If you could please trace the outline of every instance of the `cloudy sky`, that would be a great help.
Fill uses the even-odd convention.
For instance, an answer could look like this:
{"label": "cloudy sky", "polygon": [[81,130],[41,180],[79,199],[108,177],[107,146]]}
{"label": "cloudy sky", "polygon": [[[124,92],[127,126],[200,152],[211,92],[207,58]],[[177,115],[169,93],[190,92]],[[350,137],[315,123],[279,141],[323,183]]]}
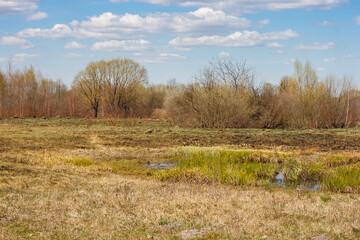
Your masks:
{"label": "cloudy sky", "polygon": [[303,61],[309,60],[322,78],[329,74],[352,76],[360,86],[360,0],[352,0],[198,0],[194,1],[178,0],[0,0],[0,66],[3,70],[10,60],[14,67],[33,66],[47,77],[61,80],[70,85],[76,73],[82,70],[91,61],[115,58],[130,58],[143,64],[148,70],[150,83],[165,83],[172,77],[183,83],[190,82],[192,77],[212,59],[223,58],[246,60],[248,65],[255,69],[258,83],[264,82],[279,83],[281,76],[292,74],[294,58]]}

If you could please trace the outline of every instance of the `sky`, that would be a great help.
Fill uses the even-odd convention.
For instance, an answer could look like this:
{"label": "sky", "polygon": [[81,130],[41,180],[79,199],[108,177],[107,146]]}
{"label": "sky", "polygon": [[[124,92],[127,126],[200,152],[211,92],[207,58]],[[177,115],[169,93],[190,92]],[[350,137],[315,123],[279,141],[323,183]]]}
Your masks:
{"label": "sky", "polygon": [[360,0],[198,0],[194,1],[180,0],[0,0],[0,69],[4,70],[10,62],[14,68],[22,68],[31,65],[45,77],[56,80],[60,79],[70,87],[75,75],[86,67],[89,62],[117,58],[131,58],[147,68],[150,84],[167,83],[169,79],[175,78],[179,83],[190,83],[194,76],[212,60],[223,59],[246,61],[247,66],[254,69],[257,83],[269,82],[277,85],[283,75],[292,75],[295,58],[305,63],[308,59],[321,78],[331,75],[352,77],[356,85],[360,87]]}

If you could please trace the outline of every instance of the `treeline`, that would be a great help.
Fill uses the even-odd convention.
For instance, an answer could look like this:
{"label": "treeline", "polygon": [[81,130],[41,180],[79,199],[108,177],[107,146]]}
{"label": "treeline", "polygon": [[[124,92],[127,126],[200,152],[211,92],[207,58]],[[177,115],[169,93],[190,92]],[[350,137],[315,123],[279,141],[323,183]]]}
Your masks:
{"label": "treeline", "polygon": [[42,116],[48,116],[48,117],[60,115],[67,116],[74,116],[79,109],[78,102],[72,90],[67,89],[66,85],[59,80],[55,81],[43,77],[40,73],[36,73],[33,67],[25,68],[21,70],[15,70],[9,65],[7,71],[0,71],[0,117],[19,117]]}
{"label": "treeline", "polygon": [[[54,117],[58,116],[67,117],[87,117],[94,116],[94,109],[96,109],[95,116],[108,117],[148,117],[152,116],[153,112],[162,112],[153,110],[162,108],[167,86],[163,85],[148,85],[146,71],[142,66],[142,76],[131,73],[135,65],[135,70],[141,66],[131,60],[123,59],[115,59],[115,60],[90,63],[87,68],[76,76],[70,89],[60,80],[56,81],[43,77],[41,73],[37,73],[32,66],[14,70],[10,64],[6,70],[0,70],[0,117]],[[105,62],[108,66],[106,74],[102,71]]]}
{"label": "treeline", "polygon": [[256,87],[254,70],[246,65],[246,61],[221,60],[213,61],[194,77],[192,83],[185,85],[179,85],[173,80],[166,85],[149,85],[146,68],[133,60],[116,58],[111,60],[92,62],[82,71],[77,74],[70,89],[59,80],[55,81],[45,78],[31,67],[20,70],[15,70],[10,66],[4,71],[0,71],[0,117],[26,117],[39,116],[52,117],[56,116],[71,117],[159,117],[166,118],[178,126],[213,128],[247,127],[266,128],[338,128],[354,126],[359,120],[360,93],[352,84],[349,77],[338,78],[330,75],[321,81],[308,61],[305,65],[296,60],[294,67],[294,73],[290,76],[283,77],[278,85],[266,83]]}

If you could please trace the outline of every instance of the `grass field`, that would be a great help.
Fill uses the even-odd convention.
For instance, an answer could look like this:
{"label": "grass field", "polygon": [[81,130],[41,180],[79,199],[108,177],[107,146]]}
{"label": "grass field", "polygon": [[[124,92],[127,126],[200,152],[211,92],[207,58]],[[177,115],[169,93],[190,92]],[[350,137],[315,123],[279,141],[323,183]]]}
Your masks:
{"label": "grass field", "polygon": [[[145,119],[71,119],[58,118],[54,119],[0,119],[0,239],[224,239],[308,239],[322,235],[332,239],[360,239],[360,129],[313,130],[211,129],[187,129],[174,127],[165,121]],[[275,175],[283,173],[285,185],[275,184]],[[168,163],[173,168],[161,170],[147,167]],[[313,183],[320,187],[320,191],[311,191],[301,187]]]}

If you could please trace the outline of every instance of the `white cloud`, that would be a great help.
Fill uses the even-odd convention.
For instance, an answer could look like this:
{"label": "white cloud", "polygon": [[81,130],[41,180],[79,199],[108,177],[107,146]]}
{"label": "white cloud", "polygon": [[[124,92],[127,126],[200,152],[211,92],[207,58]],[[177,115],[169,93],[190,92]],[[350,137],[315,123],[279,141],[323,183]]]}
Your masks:
{"label": "white cloud", "polygon": [[98,16],[94,16],[85,21],[79,22],[75,20],[68,24],[57,24],[52,28],[48,29],[32,28],[25,29],[19,32],[16,36],[27,38],[37,37],[57,39],[58,38],[75,38],[79,39],[84,38],[111,39],[129,39],[140,38],[148,34],[164,33],[172,35],[176,35],[181,34],[189,36],[200,36],[204,34],[226,34],[241,29],[245,29],[251,27],[251,21],[244,18],[228,15],[222,11],[209,8],[201,8],[193,12],[171,13],[160,13],[150,14],[144,17],[134,14],[117,15],[109,12],[104,13]]}
{"label": "white cloud", "polygon": [[71,41],[73,42],[68,43],[63,47],[66,49],[84,49],[88,47],[84,44],[77,43],[76,41]]}
{"label": "white cloud", "polygon": [[32,21],[40,20],[43,19],[48,18],[48,14],[44,12],[39,11],[33,14],[28,16],[27,19],[27,20]]}
{"label": "white cloud", "polygon": [[178,54],[170,53],[160,53],[159,56],[163,58],[170,59],[177,59],[184,60],[187,58]]}
{"label": "white cloud", "polygon": [[352,59],[356,58],[352,55],[344,55],[346,56],[342,56],[342,58],[348,59]]}
{"label": "white cloud", "polygon": [[0,62],[4,62],[8,60],[5,58],[0,58]]}
{"label": "white cloud", "polygon": [[62,55],[66,58],[81,58],[82,56],[82,55],[75,53],[70,53]]}
{"label": "white cloud", "polygon": [[307,45],[305,44],[299,44],[293,49],[300,50],[331,50],[335,48],[336,44],[334,42],[330,42],[324,43],[315,42],[312,44]]}
{"label": "white cloud", "polygon": [[153,56],[145,56],[144,54],[140,55],[134,55],[138,58],[137,60],[143,63],[153,63],[157,64],[171,61],[186,60],[187,58],[178,54],[172,53],[160,53],[159,55]]}
{"label": "white cloud", "polygon": [[273,42],[266,44],[266,47],[273,48],[282,48],[283,46],[283,45],[276,42]]}
{"label": "white cloud", "polygon": [[92,47],[91,46],[91,50],[96,51],[139,51],[148,49],[150,46],[150,42],[149,42],[145,40],[142,39],[138,40],[126,40],[122,41],[114,40],[99,42],[94,43]]}
{"label": "white cloud", "polygon": [[75,27],[79,25],[80,24],[79,21],[75,20],[72,21],[68,24],[73,27]]}
{"label": "white cloud", "polygon": [[103,14],[99,16],[92,17],[87,21],[80,22],[81,27],[89,31],[95,31],[93,32],[103,31],[103,32],[116,30],[129,35],[135,35],[139,36],[148,33],[153,33],[166,32],[170,34],[175,34],[182,33],[195,35],[196,34],[200,35],[205,32],[208,33],[210,32],[215,33],[219,32],[222,33],[247,28],[251,26],[251,21],[244,18],[228,15],[219,10],[216,11],[211,8],[201,8],[193,12],[177,13],[159,13],[151,14],[145,17],[126,13],[125,15],[116,15],[109,12]]}
{"label": "white cloud", "polygon": [[326,69],[327,68],[320,67],[315,70],[320,71],[325,71]]}
{"label": "white cloud", "polygon": [[36,12],[38,9],[38,4],[41,0],[0,0],[0,14],[30,14]]}
{"label": "white cloud", "polygon": [[360,25],[360,16],[358,16],[354,18],[355,24]]}
{"label": "white cloud", "polygon": [[280,32],[270,32],[262,34],[256,31],[250,31],[236,32],[230,35],[226,36],[213,35],[211,36],[204,36],[197,38],[183,38],[179,37],[171,40],[169,44],[173,46],[189,47],[196,46],[216,46],[239,47],[250,47],[263,45],[264,41],[279,40],[285,40],[298,37],[297,33],[290,29],[284,31]]}
{"label": "white cloud", "polygon": [[36,54],[35,54],[19,53],[21,54],[16,54],[11,58],[13,59],[11,59],[14,64],[18,64],[26,62],[30,59],[36,58],[40,56]]}
{"label": "white cloud", "polygon": [[325,26],[336,26],[339,24],[336,22],[325,21],[327,20],[324,21],[320,23],[319,24],[319,25],[327,27]]}
{"label": "white cloud", "polygon": [[32,48],[34,47],[32,43],[27,40],[12,36],[5,36],[7,37],[2,37],[0,40],[0,45],[9,46],[18,46],[22,49],[27,49]]}
{"label": "white cloud", "polygon": [[223,52],[225,51],[221,52],[220,52],[218,56],[220,58],[226,58],[230,57],[230,53],[228,52]]}
{"label": "white cloud", "polygon": [[333,57],[331,58],[325,58],[324,57],[323,62],[331,63],[329,62],[335,62],[336,60],[337,59]]}
{"label": "white cloud", "polygon": [[261,20],[256,23],[260,26],[258,27],[263,27],[269,24],[270,24],[270,20],[266,19],[262,20]]}
{"label": "white cloud", "polygon": [[26,18],[29,21],[34,21],[43,19],[48,17],[48,14],[44,12],[39,11],[38,8],[39,10],[38,4],[43,0],[0,0],[0,15],[5,14],[20,14],[27,15]]}
{"label": "white cloud", "polygon": [[[194,1],[186,0],[135,0],[141,2],[145,2],[153,4],[159,4],[163,5],[176,4],[180,6],[187,7],[211,7],[228,11],[244,13],[248,12],[252,12],[260,10],[272,10],[279,11],[277,10],[300,9],[304,9],[308,10],[321,9],[326,10],[343,5],[345,3],[349,0],[294,0],[290,1],[284,0],[239,0],[234,1],[222,0],[198,0]],[[124,0],[110,0],[113,2],[124,2]]]}
{"label": "white cloud", "polygon": [[24,38],[47,38],[51,39],[68,38],[76,38],[78,39],[91,38],[95,39],[100,38],[115,38],[119,37],[119,33],[113,33],[91,32],[87,31],[84,29],[72,28],[65,24],[56,24],[53,28],[49,29],[31,28],[25,29],[17,33],[16,36]]}

